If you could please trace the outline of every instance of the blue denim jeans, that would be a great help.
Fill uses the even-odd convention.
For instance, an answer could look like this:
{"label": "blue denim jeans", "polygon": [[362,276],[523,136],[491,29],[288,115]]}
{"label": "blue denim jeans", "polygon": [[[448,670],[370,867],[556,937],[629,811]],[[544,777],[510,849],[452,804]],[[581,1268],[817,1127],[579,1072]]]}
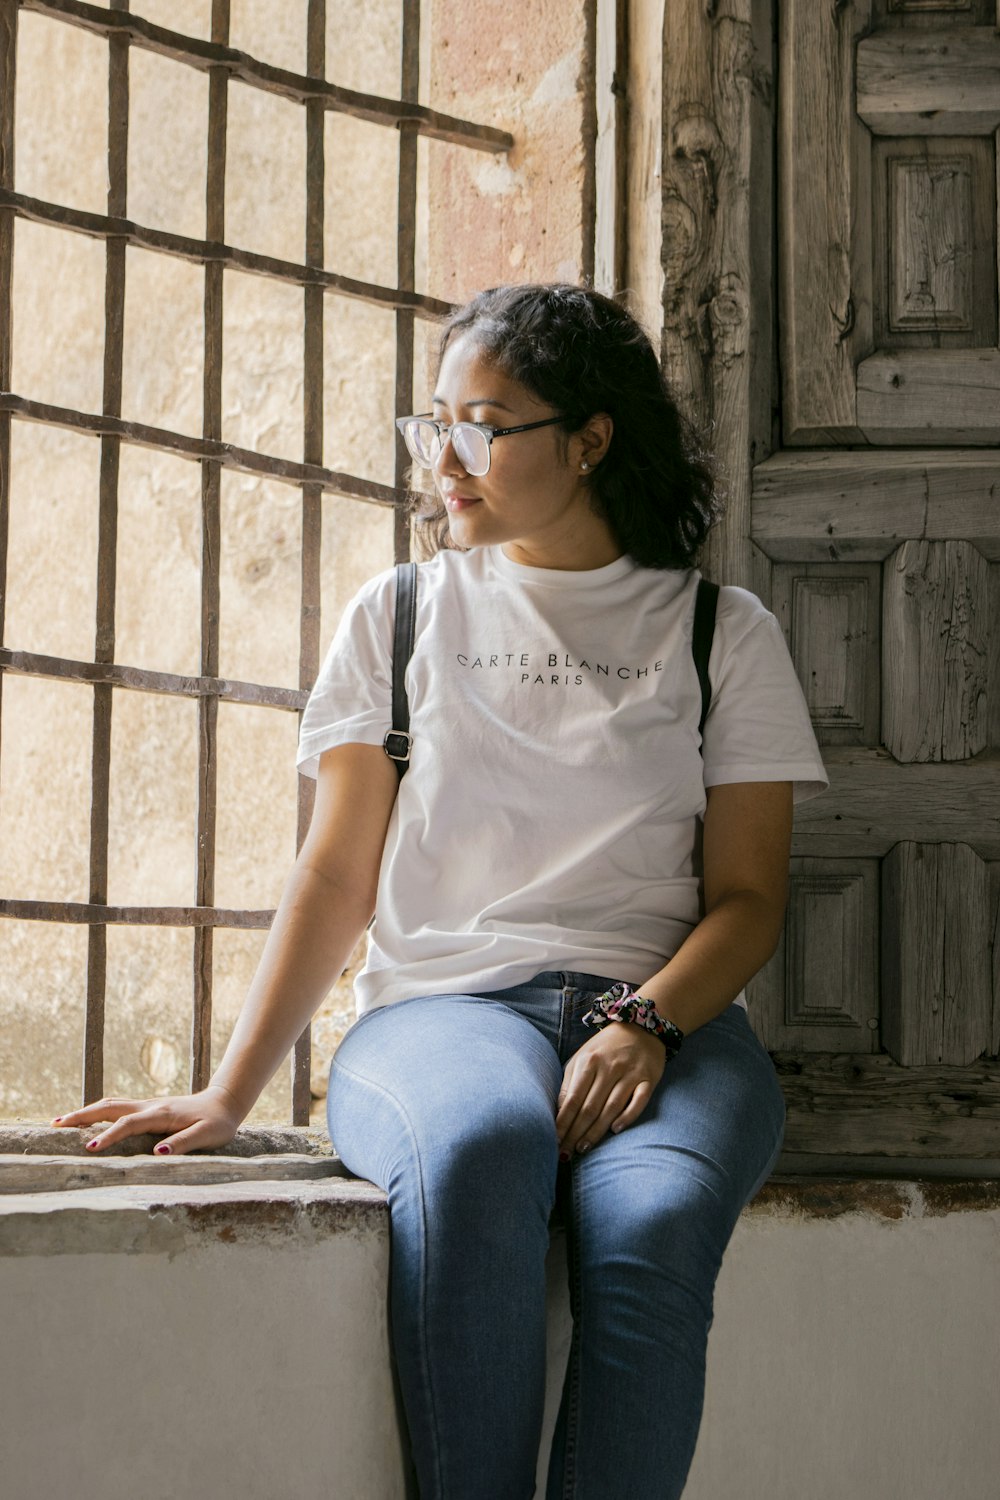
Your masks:
{"label": "blue denim jeans", "polygon": [[637,1122],[560,1166],[554,1122],[564,1064],[594,1034],[580,1018],[613,978],[548,971],[515,988],[483,994],[418,997],[367,1012],[349,1030],[333,1059],[327,1108],[331,1139],[348,1169],[387,1191],[391,1220],[390,1310],[393,1346],[421,1500],[532,1500],[545,1397],[546,1257],[554,1208],[565,1219],[574,1333],[548,1472],[547,1500],[676,1500],[682,1493],[694,1453],[703,1409],[707,1341],[720,1262],[742,1209],[769,1176],[781,1149],[786,1109],[773,1064],[737,1004],[688,1036]]}

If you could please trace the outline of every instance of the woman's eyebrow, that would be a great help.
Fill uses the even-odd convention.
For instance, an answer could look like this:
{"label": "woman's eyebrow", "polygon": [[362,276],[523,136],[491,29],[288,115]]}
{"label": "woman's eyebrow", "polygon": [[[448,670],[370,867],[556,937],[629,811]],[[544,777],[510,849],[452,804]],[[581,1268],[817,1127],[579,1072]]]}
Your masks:
{"label": "woman's eyebrow", "polygon": [[[512,411],[512,408],[499,401],[489,398],[475,398],[463,403],[469,407],[480,406],[491,406],[506,411]],[[437,394],[432,397],[432,404],[448,405],[444,398]]]}

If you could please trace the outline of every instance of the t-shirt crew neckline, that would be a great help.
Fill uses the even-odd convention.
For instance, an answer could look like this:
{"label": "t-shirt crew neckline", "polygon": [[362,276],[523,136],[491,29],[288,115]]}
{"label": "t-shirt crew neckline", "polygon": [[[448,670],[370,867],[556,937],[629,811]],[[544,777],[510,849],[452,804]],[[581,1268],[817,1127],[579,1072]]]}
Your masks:
{"label": "t-shirt crew neckline", "polygon": [[492,566],[501,576],[526,583],[561,589],[589,589],[618,581],[634,571],[637,566],[631,557],[625,554],[603,567],[587,570],[552,569],[520,564],[507,557],[500,545],[491,545],[486,550]]}

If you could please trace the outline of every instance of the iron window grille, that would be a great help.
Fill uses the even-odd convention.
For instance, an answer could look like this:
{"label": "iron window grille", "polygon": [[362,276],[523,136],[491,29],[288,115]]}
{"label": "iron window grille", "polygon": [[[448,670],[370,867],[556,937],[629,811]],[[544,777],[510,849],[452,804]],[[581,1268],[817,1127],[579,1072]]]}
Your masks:
{"label": "iron window grille", "polygon": [[[214,931],[219,927],[266,929],[273,911],[215,907],[218,704],[228,702],[300,714],[319,666],[321,521],[324,497],[343,497],[394,508],[395,560],[409,557],[409,528],[401,504],[408,456],[398,437],[392,487],[323,466],[323,334],[326,296],[354,298],[395,313],[395,412],[403,416],[413,405],[414,321],[448,312],[450,304],[415,291],[417,140],[422,136],[480,151],[505,152],[514,142],[506,132],[444,115],[418,103],[420,0],[402,0],[401,96],[386,100],[327,82],[325,71],[326,0],[307,0],[307,74],[277,68],[230,47],[230,0],[212,0],[210,42],[169,30],[129,13],[128,0],[111,0],[107,7],[70,0],[0,0],[0,641],[7,579],[12,420],[50,424],[101,438],[94,660],[77,661],[0,646],[0,711],[5,673],[89,684],[94,689],[88,902],[0,899],[0,918],[85,924],[89,927],[83,1061],[83,1103],[104,1092],[104,1030],[108,924],[145,924],[193,928],[193,995],[190,1088],[201,1089],[210,1079]],[[107,903],[112,697],[115,688],[198,700],[196,900],[189,906],[117,906]],[[200,672],[191,677],[133,667],[116,661],[115,614],[120,449],[123,441],[178,455],[200,465],[202,534]],[[23,10],[82,28],[107,41],[109,54],[108,191],[106,214],[94,214],[14,191],[14,125],[18,16]],[[298,689],[230,680],[219,676],[220,556],[220,483],[223,467],[284,482],[301,490],[301,589]],[[13,230],[18,218],[97,238],[106,243],[105,343],[102,411],[90,412],[41,403],[11,391]],[[223,283],[225,269],[245,271],[304,289],[304,461],[293,462],[222,441]],[[201,438],[122,419],[123,330],[127,246],[181,258],[204,268],[204,412]],[[194,239],[130,221],[126,216],[130,51],[138,47],[209,74],[205,239]],[[231,79],[301,105],[306,117],[306,226],[304,262],[285,261],[225,244],[227,99]],[[399,132],[397,285],[389,286],[355,279],[324,268],[325,115],[331,110]],[[306,1028],[293,1049],[291,1123],[309,1123],[311,1028]],[[300,847],[312,812],[313,783],[300,776],[297,842]]]}

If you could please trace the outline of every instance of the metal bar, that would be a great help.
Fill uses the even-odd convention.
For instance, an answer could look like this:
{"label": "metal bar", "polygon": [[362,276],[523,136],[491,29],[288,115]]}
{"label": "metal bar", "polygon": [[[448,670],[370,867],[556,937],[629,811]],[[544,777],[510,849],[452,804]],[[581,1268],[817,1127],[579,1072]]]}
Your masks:
{"label": "metal bar", "polygon": [[[196,903],[210,908],[214,900],[217,792],[218,718],[219,699],[215,696],[201,699],[199,706],[199,740],[196,873]],[[194,936],[193,965],[191,1091],[195,1093],[206,1086],[211,1074],[211,1035],[214,943],[212,928],[205,926],[197,928]]]}
{"label": "metal bar", "polygon": [[[120,437],[106,433],[101,444],[95,662],[113,663],[115,651],[115,613]],[[109,808],[113,695],[109,684],[95,684],[92,750],[89,901],[99,906],[107,903]],[[126,199],[128,134],[128,36],[112,36],[109,47],[108,214],[124,215]],[[103,395],[103,415],[119,419],[121,411],[126,248],[124,240],[112,236],[106,244],[105,336]],[[83,1104],[96,1100],[103,1092],[103,1053],[107,960],[106,928],[98,923],[90,926],[84,1045]],[[119,8],[128,0],[111,0]]]}
{"label": "metal bar", "polygon": [[0,902],[0,918],[76,924],[140,925],[203,928],[221,927],[245,929],[267,929],[273,918],[273,910],[227,909],[212,907],[151,907],[113,906],[95,903],[56,902],[2,898]]}
{"label": "metal bar", "polygon": [[[210,907],[214,902],[216,836],[219,697],[213,694],[199,699],[196,877],[195,904]],[[220,504],[220,471],[217,464],[206,464],[203,474],[202,500],[203,516],[202,578],[202,666],[205,671],[218,670]],[[191,1087],[193,1093],[205,1087],[211,1074],[211,1034],[213,970],[213,936],[210,928],[201,928],[194,934]]]}
{"label": "metal bar", "polygon": [[158,672],[109,662],[86,662],[0,648],[0,671],[79,683],[104,684],[120,688],[194,698],[214,697],[225,701],[301,712],[309,695],[304,690],[261,685],[214,677],[188,676]]}
{"label": "metal bar", "polygon": [[403,497],[392,487],[318,466],[265,456],[221,442],[196,438],[102,414],[80,412],[74,409],[47,405],[5,392],[0,392],[0,409],[25,419],[101,436],[109,436],[195,460],[215,459],[225,468],[301,485],[306,482],[314,483],[325,493],[386,505],[397,504]]}
{"label": "metal bar", "polygon": [[[202,907],[214,904],[218,762],[218,695],[211,694],[199,700],[196,877],[195,902]],[[220,564],[221,530],[221,466],[215,459],[202,462],[201,675],[217,678],[219,668]],[[203,436],[209,440],[221,441],[222,421],[223,319],[224,267],[217,262],[205,265],[204,332]],[[205,1088],[211,1074],[212,1010],[214,934],[210,927],[200,927],[194,933],[191,1066],[191,1092]],[[217,67],[210,72],[206,184],[206,233],[209,239],[222,242],[225,231],[225,189],[228,76]],[[212,41],[224,45],[229,41],[230,0],[212,0]]]}
{"label": "metal bar", "polygon": [[320,77],[305,76],[266,64],[227,46],[206,42],[153,24],[141,17],[117,14],[79,0],[22,0],[23,8],[74,24],[106,37],[123,37],[143,48],[204,71],[224,66],[230,77],[302,104],[315,99],[326,110],[338,111],[372,123],[396,127],[406,122],[423,135],[449,143],[496,153],[510,150],[515,142],[508,132],[445,115],[409,100],[390,100],[337,86]]}
{"label": "metal bar", "polygon": [[584,50],[585,89],[582,126],[583,176],[581,187],[581,213],[583,229],[581,252],[581,276],[587,284],[594,285],[596,241],[596,152],[598,137],[597,83],[597,13],[599,0],[587,0],[583,8],[585,29]]}
{"label": "metal bar", "polygon": [[[400,289],[413,292],[415,281],[417,171],[417,133],[410,125],[400,126],[397,202],[397,284]],[[414,359],[414,316],[411,310],[398,308],[396,314],[395,406],[397,416],[412,411]],[[419,87],[420,0],[404,0],[402,9],[401,97],[405,101],[417,101]],[[396,562],[409,561],[411,547],[410,518],[405,506],[398,506],[394,516],[394,557]],[[397,490],[405,489],[409,458],[398,431],[396,437],[394,480]]]}
{"label": "metal bar", "polygon": [[[304,485],[302,497],[299,683],[303,690],[312,687],[319,665],[320,581],[322,526],[321,494],[312,485]],[[304,388],[304,457],[307,462],[322,465],[324,390],[324,297],[319,288],[305,287]],[[325,200],[325,113],[319,100],[306,102],[306,261],[309,266],[322,266],[324,258]],[[311,1021],[295,1041],[291,1059],[291,1124],[308,1126],[311,1106]],[[325,74],[326,0],[309,0],[307,27],[307,71],[312,78]],[[297,848],[301,849],[313,812],[315,785],[311,778],[298,777]]]}
{"label": "metal bar", "polygon": [[88,235],[93,238],[120,237],[128,244],[170,255],[199,264],[213,263],[287,283],[320,287],[326,291],[387,308],[406,307],[431,320],[449,314],[453,305],[440,299],[358,280],[323,268],[275,258],[225,244],[221,238],[196,239],[141,225],[123,217],[99,214],[38,200],[7,187],[0,189],[0,209],[12,209],[31,221]]}

